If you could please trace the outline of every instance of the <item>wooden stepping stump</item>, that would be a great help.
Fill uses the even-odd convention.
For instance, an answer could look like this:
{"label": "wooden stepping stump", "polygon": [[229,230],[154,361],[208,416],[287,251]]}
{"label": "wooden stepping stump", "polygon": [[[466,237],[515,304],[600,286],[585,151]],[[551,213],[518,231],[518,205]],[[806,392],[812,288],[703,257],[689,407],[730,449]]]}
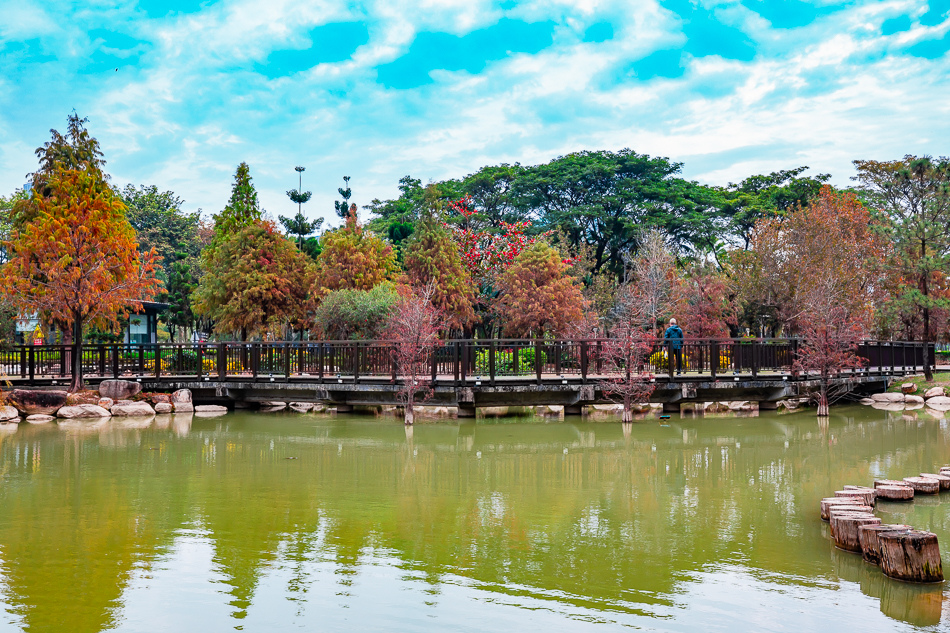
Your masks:
{"label": "wooden stepping stump", "polygon": [[906,485],[896,485],[878,486],[876,489],[878,498],[895,501],[905,501],[912,500],[914,496],[914,491],[913,487]]}
{"label": "wooden stepping stump", "polygon": [[900,580],[926,583],[943,581],[942,564],[936,535],[930,532],[914,530],[908,531],[882,531],[877,534],[880,543],[881,567],[885,575]]}
{"label": "wooden stepping stump", "polygon": [[832,497],[832,498],[823,498],[820,503],[821,517],[825,521],[829,520],[829,509],[834,506],[845,506],[864,505],[859,500],[851,498]]}
{"label": "wooden stepping stump", "polygon": [[854,514],[845,513],[832,516],[831,522],[833,526],[833,534],[836,544],[839,548],[847,551],[858,552],[862,551],[859,539],[859,527],[867,525],[881,525],[881,519],[872,515]]}
{"label": "wooden stepping stump", "polygon": [[863,558],[868,562],[876,565],[880,564],[881,555],[880,548],[879,533],[883,531],[909,531],[913,529],[910,525],[896,524],[882,524],[876,525],[868,524],[859,527],[859,541],[861,548]]}
{"label": "wooden stepping stump", "polygon": [[939,469],[940,474],[950,475],[950,466],[944,466]]}
{"label": "wooden stepping stump", "polygon": [[928,494],[937,494],[940,488],[940,484],[938,480],[922,477],[908,477],[903,480],[914,489],[915,493]]}
{"label": "wooden stepping stump", "polygon": [[940,490],[950,490],[950,476],[939,474],[921,473],[921,477],[936,479],[940,484]]}
{"label": "wooden stepping stump", "polygon": [[834,492],[836,497],[857,497],[863,500],[866,505],[874,505],[875,499],[875,494],[874,489],[867,488],[862,490],[843,490]]}
{"label": "wooden stepping stump", "polygon": [[893,480],[884,479],[880,480],[875,480],[874,484],[874,488],[877,489],[883,486],[910,486],[907,482],[903,480]]}
{"label": "wooden stepping stump", "polygon": [[[837,540],[837,532],[839,523],[842,519],[863,518],[876,518],[872,512],[868,511],[853,511],[849,512],[843,511],[833,511],[830,516],[831,536]],[[857,536],[855,527],[855,539]]]}

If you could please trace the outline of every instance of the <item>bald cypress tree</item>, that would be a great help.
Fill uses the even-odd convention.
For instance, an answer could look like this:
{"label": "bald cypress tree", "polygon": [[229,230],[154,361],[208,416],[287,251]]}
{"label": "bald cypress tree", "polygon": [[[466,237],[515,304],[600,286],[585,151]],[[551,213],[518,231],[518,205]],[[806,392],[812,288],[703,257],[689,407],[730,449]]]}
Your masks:
{"label": "bald cypress tree", "polygon": [[410,283],[417,288],[425,287],[431,282],[435,282],[430,302],[444,315],[447,327],[459,330],[472,326],[476,319],[473,307],[475,299],[475,286],[461,259],[458,246],[441,223],[430,215],[422,219],[408,242],[405,253],[405,266]]}

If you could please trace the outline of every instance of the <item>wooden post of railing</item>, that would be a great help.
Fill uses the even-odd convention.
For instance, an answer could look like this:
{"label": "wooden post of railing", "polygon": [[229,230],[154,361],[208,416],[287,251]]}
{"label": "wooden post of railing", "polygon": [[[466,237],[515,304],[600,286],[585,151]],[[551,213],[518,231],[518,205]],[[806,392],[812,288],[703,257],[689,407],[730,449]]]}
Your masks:
{"label": "wooden post of railing", "polygon": [[540,339],[536,339],[535,344],[535,369],[536,375],[537,385],[542,385],[542,358],[541,354],[542,352]]}
{"label": "wooden post of railing", "polygon": [[35,348],[31,345],[29,348],[28,368],[30,384],[35,380]]}
{"label": "wooden post of railing", "polygon": [[260,354],[260,349],[258,344],[254,343],[250,343],[250,361],[252,374],[252,378],[256,381],[258,377]]}
{"label": "wooden post of railing", "polygon": [[453,374],[454,380],[456,387],[459,383],[460,375],[460,344],[457,340],[453,345]]}
{"label": "wooden post of railing", "polygon": [[140,344],[137,346],[138,350],[138,368],[137,375],[143,376],[145,372],[144,361],[144,345]]}
{"label": "wooden post of railing", "polygon": [[759,356],[760,346],[756,338],[751,341],[751,369],[752,377],[755,378],[758,376]]}
{"label": "wooden post of railing", "polygon": [[896,373],[896,353],[894,345],[892,341],[890,344],[891,356],[891,374]]}
{"label": "wooden post of railing", "polygon": [[552,346],[554,357],[555,375],[560,376],[562,372],[561,344],[560,340],[555,340]]}
{"label": "wooden post of railing", "polygon": [[470,341],[465,340],[461,344],[461,367],[460,376],[463,383],[466,381],[469,367]]}
{"label": "wooden post of railing", "polygon": [[434,386],[437,379],[438,371],[438,352],[439,348],[437,344],[432,347],[432,349],[430,353],[431,357],[431,370],[430,374],[431,382],[430,384]]}
{"label": "wooden post of railing", "polygon": [[228,362],[227,347],[226,343],[219,342],[217,345],[217,350],[218,376],[220,381],[225,381],[227,377],[227,366]]}
{"label": "wooden post of railing", "polygon": [[199,339],[196,345],[196,376],[198,381],[200,382],[202,378],[203,370],[203,360],[204,356],[203,351],[203,345]]}
{"label": "wooden post of railing", "polygon": [[580,364],[582,383],[586,384],[588,371],[588,351],[589,349],[587,340],[582,340],[580,343]]}
{"label": "wooden post of railing", "polygon": [[354,345],[354,352],[353,356],[354,358],[353,369],[354,383],[358,383],[360,374],[359,370],[360,356],[360,345],[358,341]]}
{"label": "wooden post of railing", "polygon": [[288,342],[283,343],[284,359],[284,366],[285,382],[289,382],[291,373],[291,361],[292,345]]}
{"label": "wooden post of railing", "polygon": [[157,343],[154,347],[155,351],[154,353],[155,371],[155,378],[158,379],[161,377],[161,348]]}
{"label": "wooden post of railing", "polygon": [[489,361],[490,379],[490,383],[493,387],[495,384],[495,376],[496,372],[495,367],[495,340],[490,338],[489,343]]}
{"label": "wooden post of railing", "polygon": [[114,344],[112,348],[112,374],[114,379],[118,379],[120,371],[120,358],[121,348],[120,344]]}
{"label": "wooden post of railing", "polygon": [[97,346],[98,364],[98,374],[101,378],[105,375],[105,369],[106,365],[105,358],[105,347],[102,343]]}
{"label": "wooden post of railing", "polygon": [[710,365],[711,377],[715,380],[719,367],[719,344],[717,339],[710,342]]}
{"label": "wooden post of railing", "polygon": [[324,360],[325,344],[322,340],[318,344],[318,378],[322,384],[324,376]]}
{"label": "wooden post of railing", "polygon": [[297,365],[297,369],[296,373],[299,375],[304,373],[305,363],[305,347],[302,340],[298,343],[297,352],[298,360]]}
{"label": "wooden post of railing", "polygon": [[932,371],[936,369],[935,347],[935,343],[927,343],[926,348],[924,351],[925,355],[925,359],[924,362],[929,365]]}
{"label": "wooden post of railing", "polygon": [[28,347],[24,346],[20,348],[19,358],[20,356],[20,372],[21,378],[26,379],[28,370],[28,352],[29,354]]}
{"label": "wooden post of railing", "polygon": [[596,351],[595,366],[597,375],[603,375],[603,363],[602,342],[599,338],[596,343]]}
{"label": "wooden post of railing", "polygon": [[68,349],[66,346],[59,346],[58,350],[60,357],[60,376],[65,378],[67,365]]}

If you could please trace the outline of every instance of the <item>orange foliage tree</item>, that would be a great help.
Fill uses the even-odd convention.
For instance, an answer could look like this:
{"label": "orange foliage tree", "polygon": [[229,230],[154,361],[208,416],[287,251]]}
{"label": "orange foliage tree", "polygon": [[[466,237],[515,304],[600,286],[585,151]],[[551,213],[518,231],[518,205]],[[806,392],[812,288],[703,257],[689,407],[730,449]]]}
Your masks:
{"label": "orange foliage tree", "polygon": [[[56,170],[44,181],[45,196],[35,191],[32,201],[31,221],[13,229],[10,239],[6,244],[10,257],[0,273],[2,289],[23,314],[38,313],[73,330],[75,341],[80,343],[84,326],[114,327],[143,301],[153,298],[161,285],[154,275],[157,258],[153,250],[144,254],[139,253],[134,231],[126,218],[125,206],[103,179],[102,173],[94,169],[81,170]],[[80,354],[73,354],[73,391],[82,387]]]}
{"label": "orange foliage tree", "polygon": [[495,305],[495,310],[503,319],[505,333],[510,336],[533,335],[538,336],[548,333],[563,333],[569,331],[572,324],[583,321],[586,304],[576,280],[568,274],[569,264],[564,262],[558,252],[546,243],[538,242],[520,254],[509,268],[498,277],[497,282],[500,296]]}
{"label": "orange foliage tree", "polygon": [[272,221],[256,220],[221,241],[205,260],[205,272],[195,293],[195,312],[213,320],[219,333],[240,332],[242,340],[251,335],[262,335],[280,328],[286,324],[300,327],[305,316],[304,309],[313,274],[312,266],[305,254],[298,250],[293,241],[281,234]]}
{"label": "orange foliage tree", "polygon": [[796,208],[784,216],[761,220],[756,224],[751,238],[752,250],[735,261],[734,279],[747,300],[752,299],[777,306],[778,316],[785,324],[795,328],[800,324],[810,298],[814,296],[816,284],[827,284],[849,317],[863,318],[872,311],[876,298],[883,290],[881,263],[887,252],[887,245],[869,211],[852,192],[838,192],[825,185],[808,206]]}
{"label": "orange foliage tree", "polygon": [[321,297],[332,291],[349,289],[362,290],[369,290],[381,282],[395,279],[397,272],[396,254],[391,246],[378,237],[365,231],[359,224],[355,215],[351,213],[345,225],[339,229],[325,233],[322,240],[322,250],[317,260],[317,270],[314,282],[315,298]]}

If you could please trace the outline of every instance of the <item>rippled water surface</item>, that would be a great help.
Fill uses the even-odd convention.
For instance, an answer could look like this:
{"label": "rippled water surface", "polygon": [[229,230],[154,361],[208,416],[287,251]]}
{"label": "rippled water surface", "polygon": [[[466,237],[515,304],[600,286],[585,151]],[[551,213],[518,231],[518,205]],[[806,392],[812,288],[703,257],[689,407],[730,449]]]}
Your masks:
{"label": "rippled water surface", "polygon": [[[861,408],[838,408],[829,423],[819,424],[812,412],[641,421],[626,430],[617,421],[551,421],[529,418],[427,423],[406,431],[394,418],[242,413],[212,419],[181,417],[65,427],[21,425],[15,433],[0,433],[0,631],[351,631],[602,631],[629,627],[650,631],[950,630],[950,595],[943,586],[914,586],[888,580],[857,556],[835,550],[818,515],[818,500],[847,483],[868,484],[876,477],[898,478],[933,470],[950,461],[950,433],[944,420]],[[950,493],[902,505],[880,504],[879,516],[937,532],[945,557],[950,540]]]}

